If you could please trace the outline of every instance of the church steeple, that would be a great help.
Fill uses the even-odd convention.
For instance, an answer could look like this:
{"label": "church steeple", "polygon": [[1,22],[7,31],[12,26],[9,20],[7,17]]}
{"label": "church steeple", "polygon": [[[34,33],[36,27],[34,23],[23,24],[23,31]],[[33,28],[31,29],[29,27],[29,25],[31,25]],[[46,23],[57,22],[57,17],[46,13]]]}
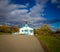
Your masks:
{"label": "church steeple", "polygon": [[28,22],[26,20],[25,25],[25,27],[28,27]]}
{"label": "church steeple", "polygon": [[24,23],[27,24],[27,21]]}

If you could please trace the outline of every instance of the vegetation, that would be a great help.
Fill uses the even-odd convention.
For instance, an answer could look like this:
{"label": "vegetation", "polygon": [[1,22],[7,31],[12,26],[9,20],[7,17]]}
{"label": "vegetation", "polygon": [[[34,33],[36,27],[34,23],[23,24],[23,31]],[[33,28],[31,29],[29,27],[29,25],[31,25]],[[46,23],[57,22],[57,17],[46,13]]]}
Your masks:
{"label": "vegetation", "polygon": [[57,29],[56,33],[59,34],[60,33],[60,29]]}
{"label": "vegetation", "polygon": [[3,33],[9,34],[10,33],[19,31],[19,28],[18,27],[14,27],[3,25],[4,26],[0,26],[0,34],[5,34]]}
{"label": "vegetation", "polygon": [[60,39],[55,38],[57,37],[52,36],[40,35],[41,36],[36,36],[39,40],[41,42],[47,47],[48,51],[49,52],[60,52]]}
{"label": "vegetation", "polygon": [[[42,41],[42,45],[45,51],[46,48],[48,51],[49,52],[60,52],[60,30],[58,30],[55,32],[53,32],[49,26],[45,24],[46,25],[44,25],[39,29],[34,29],[35,36],[37,37],[41,44]],[[59,37],[58,35],[59,33]],[[45,49],[44,47],[45,45]],[[46,50],[45,52],[47,52]]]}
{"label": "vegetation", "polygon": [[40,29],[34,29],[34,34],[43,35],[49,35],[53,34],[53,32],[47,24],[43,24],[45,25],[42,25]]}

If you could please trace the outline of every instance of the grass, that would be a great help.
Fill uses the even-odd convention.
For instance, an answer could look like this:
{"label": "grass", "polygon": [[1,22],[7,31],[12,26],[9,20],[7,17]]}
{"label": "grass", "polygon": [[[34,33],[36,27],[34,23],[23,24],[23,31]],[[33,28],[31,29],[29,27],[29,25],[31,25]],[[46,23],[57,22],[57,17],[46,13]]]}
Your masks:
{"label": "grass", "polygon": [[48,48],[49,52],[60,52],[60,39],[55,38],[57,37],[51,36],[41,35],[36,37],[39,39],[43,44],[44,42],[44,45]]}

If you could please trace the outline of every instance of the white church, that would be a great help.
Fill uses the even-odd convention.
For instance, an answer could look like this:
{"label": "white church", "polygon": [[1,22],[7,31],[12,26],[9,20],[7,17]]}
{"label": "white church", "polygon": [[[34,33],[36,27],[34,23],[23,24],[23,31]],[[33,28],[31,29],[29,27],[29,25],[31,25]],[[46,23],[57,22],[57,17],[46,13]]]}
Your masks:
{"label": "white church", "polygon": [[34,35],[34,29],[30,27],[29,26],[26,22],[25,25],[25,26],[19,29],[19,32],[13,34],[18,34],[29,35]]}

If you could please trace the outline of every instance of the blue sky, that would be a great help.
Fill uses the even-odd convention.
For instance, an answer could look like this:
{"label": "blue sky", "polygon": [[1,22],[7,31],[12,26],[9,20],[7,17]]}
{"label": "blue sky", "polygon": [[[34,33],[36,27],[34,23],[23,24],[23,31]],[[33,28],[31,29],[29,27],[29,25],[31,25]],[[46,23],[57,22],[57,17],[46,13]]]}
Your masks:
{"label": "blue sky", "polygon": [[23,26],[25,21],[27,21],[29,25],[35,28],[39,28],[41,25],[46,24],[47,24],[53,28],[60,28],[60,0],[0,0],[0,24],[4,24],[3,23],[10,25]]}

